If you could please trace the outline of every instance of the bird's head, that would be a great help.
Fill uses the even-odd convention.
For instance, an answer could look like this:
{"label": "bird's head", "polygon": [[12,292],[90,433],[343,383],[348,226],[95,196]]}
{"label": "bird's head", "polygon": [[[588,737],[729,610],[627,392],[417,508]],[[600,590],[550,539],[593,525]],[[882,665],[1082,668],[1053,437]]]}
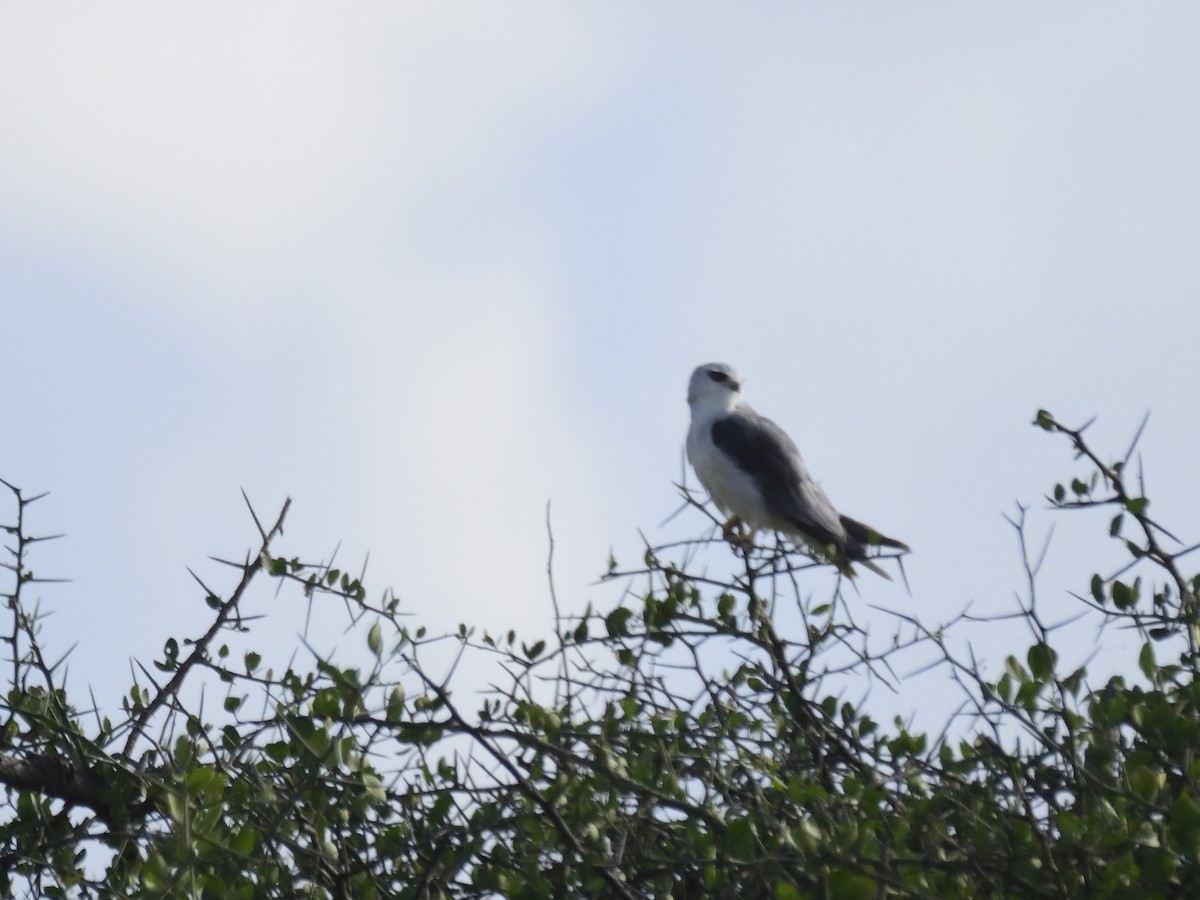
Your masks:
{"label": "bird's head", "polygon": [[740,390],[744,379],[740,372],[731,366],[720,363],[712,363],[698,366],[691,375],[688,391],[688,402],[694,413],[702,411],[727,412],[733,409],[740,401]]}

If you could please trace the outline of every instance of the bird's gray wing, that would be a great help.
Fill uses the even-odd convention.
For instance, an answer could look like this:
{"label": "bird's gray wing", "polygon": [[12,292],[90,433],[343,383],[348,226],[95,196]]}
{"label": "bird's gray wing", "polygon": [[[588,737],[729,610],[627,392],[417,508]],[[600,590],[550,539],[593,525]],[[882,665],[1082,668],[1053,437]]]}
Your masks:
{"label": "bird's gray wing", "polygon": [[808,474],[793,442],[779,426],[765,417],[738,411],[713,422],[711,434],[714,444],[742,470],[754,478],[768,508],[775,516],[824,545],[832,544],[841,549],[846,541],[836,510]]}

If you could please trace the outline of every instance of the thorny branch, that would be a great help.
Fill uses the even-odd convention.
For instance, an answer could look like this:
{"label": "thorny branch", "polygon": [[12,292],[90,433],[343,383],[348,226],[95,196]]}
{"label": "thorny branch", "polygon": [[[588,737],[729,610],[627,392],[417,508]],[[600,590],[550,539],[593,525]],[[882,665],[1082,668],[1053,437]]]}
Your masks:
{"label": "thorny branch", "polygon": [[[889,638],[858,609],[877,607],[812,576],[820,563],[783,544],[736,550],[715,537],[719,522],[686,491],[684,509],[701,510],[714,525],[709,537],[645,548],[642,565],[624,569],[613,561],[605,580],[625,586],[617,604],[572,615],[553,584],[554,546],[547,507],[552,638],[529,641],[469,629],[432,637],[404,622],[393,594],[371,603],[358,578],[274,555],[288,504],[268,529],[251,508],[261,543],[226,600],[199,582],[216,614],[183,660],[167,659],[172,676],[116,727],[103,722],[89,739],[63,697],[8,710],[26,729],[0,757],[0,781],[21,794],[97,811],[92,820],[35,807],[39,831],[24,846],[0,827],[0,880],[14,865],[29,864],[29,896],[37,895],[42,871],[80,874],[52,854],[90,836],[105,835],[137,866],[161,855],[165,889],[199,888],[207,872],[266,896],[501,896],[517,885],[546,896],[960,896],[965,889],[987,896],[1071,897],[1092,894],[1116,863],[1092,852],[1101,839],[1123,860],[1154,857],[1159,868],[1134,871],[1129,884],[1161,874],[1160,894],[1185,897],[1197,885],[1188,851],[1195,784],[1188,665],[1150,670],[1153,690],[1088,687],[1085,665],[1066,672],[1052,646],[1073,617],[1054,622],[1037,584],[1045,549],[1031,546],[1024,507],[1010,520],[1018,537],[1025,583],[1011,618],[1026,624],[1033,646],[993,678],[958,633],[988,619],[967,611],[934,628],[905,605]],[[280,667],[249,651],[238,666],[212,645],[221,628],[250,629],[241,607],[251,579],[263,572],[304,594],[332,593],[346,605],[349,633],[365,636],[367,663],[349,664],[308,645]],[[1165,545],[1166,531],[1146,517],[1144,497],[1126,483],[1128,461],[1104,466],[1082,436],[1045,415],[1037,424],[1067,435],[1106,487],[1054,498],[1058,507],[1117,506],[1141,525],[1140,541],[1124,541],[1136,563],[1165,571],[1181,602],[1139,606],[1095,595],[1084,611],[1131,621],[1149,636],[1191,622],[1194,592]],[[962,687],[962,704],[932,743],[900,722],[884,727],[870,717],[872,686],[896,690],[904,654],[930,654],[932,669]],[[12,630],[16,694],[30,701],[61,690],[26,615]],[[226,686],[222,717],[185,707],[183,685],[207,677]],[[500,663],[474,715],[452,690],[482,662]],[[82,891],[98,898],[113,890],[118,866]],[[1153,728],[1176,729],[1156,745]],[[28,542],[16,542],[18,574]],[[20,576],[9,602],[20,607]]]}
{"label": "thorny branch", "polygon": [[[157,690],[154,696],[133,720],[125,744],[119,756],[128,760],[155,713],[174,698],[194,667],[208,655],[209,646],[217,635],[237,612],[239,604],[254,578],[261,570],[274,539],[282,532],[283,524],[291,504],[291,498],[286,498],[273,526],[266,532],[258,525],[261,537],[261,542],[258,553],[242,565],[242,574],[239,582],[228,598],[219,603],[216,616],[207,630],[194,644],[192,651],[178,667],[168,682]],[[254,511],[246,502],[253,516]]]}

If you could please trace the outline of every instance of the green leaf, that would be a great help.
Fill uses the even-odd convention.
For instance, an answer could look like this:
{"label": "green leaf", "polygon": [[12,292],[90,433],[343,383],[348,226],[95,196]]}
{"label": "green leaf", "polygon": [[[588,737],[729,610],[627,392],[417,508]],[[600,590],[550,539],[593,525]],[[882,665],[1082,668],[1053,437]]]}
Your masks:
{"label": "green leaf", "polygon": [[1027,658],[1029,669],[1035,679],[1042,682],[1048,681],[1052,674],[1057,658],[1056,652],[1045,643],[1039,642],[1028,649]]}
{"label": "green leaf", "polygon": [[627,625],[629,619],[632,615],[632,610],[624,607],[619,607],[606,616],[605,622],[609,637],[619,637],[628,636],[629,633]]}
{"label": "green leaf", "polygon": [[382,804],[387,801],[387,794],[382,782],[374,773],[365,773],[362,780],[364,788],[369,797],[377,803]]}
{"label": "green leaf", "polygon": [[1039,409],[1032,424],[1046,431],[1053,431],[1055,428],[1055,422],[1052,415],[1047,411],[1043,409]]}
{"label": "green leaf", "polygon": [[[1142,874],[1144,881],[1158,888],[1165,889],[1171,887],[1170,882],[1175,875],[1178,867],[1178,859],[1175,853],[1161,847],[1141,847],[1138,852],[1138,857]],[[1165,892],[1159,896],[1167,896]]]}
{"label": "green leaf", "polygon": [[1135,559],[1139,559],[1143,557],[1147,554],[1147,550],[1133,541],[1123,538],[1122,541],[1128,551]]}
{"label": "green leaf", "polygon": [[877,893],[877,887],[874,881],[865,875],[849,870],[839,870],[830,874],[827,881],[828,888],[827,895],[831,900],[875,900]]}
{"label": "green leaf", "polygon": [[1114,580],[1110,587],[1111,596],[1114,604],[1119,610],[1123,610],[1127,609],[1135,603],[1137,598],[1136,586],[1130,586],[1118,580]]}
{"label": "green leaf", "polygon": [[728,829],[727,838],[731,854],[735,859],[750,860],[755,856],[755,836],[753,824],[749,818],[741,818],[732,822]]}
{"label": "green leaf", "polygon": [[184,823],[187,817],[187,813],[186,802],[180,793],[170,789],[166,794],[166,798],[169,816],[175,823],[180,824]]}
{"label": "green leaf", "polygon": [[382,647],[381,626],[379,622],[375,622],[368,631],[367,639],[368,649],[377,657],[381,655],[382,651]]}
{"label": "green leaf", "polygon": [[1176,800],[1171,809],[1169,828],[1171,835],[1179,845],[1184,854],[1194,858],[1200,848],[1200,803],[1191,795],[1183,793]]}
{"label": "green leaf", "polygon": [[1158,794],[1164,781],[1164,775],[1144,765],[1133,765],[1127,772],[1127,777],[1133,793],[1141,799],[1147,802],[1152,802]]}
{"label": "green leaf", "polygon": [[258,835],[254,830],[248,827],[242,827],[234,837],[231,843],[232,849],[237,853],[243,856],[249,856],[258,844]]}
{"label": "green leaf", "polygon": [[209,766],[201,766],[192,770],[188,775],[186,781],[189,791],[200,794],[208,793],[213,786],[219,781],[224,781],[214,769]]}
{"label": "green leaf", "polygon": [[1138,664],[1140,669],[1147,679],[1154,681],[1157,673],[1157,669],[1152,644],[1147,641],[1143,646],[1138,659]]}
{"label": "green leaf", "polygon": [[401,720],[404,710],[405,692],[402,686],[396,685],[389,694],[387,704],[386,713],[386,717],[389,722],[395,722]]}
{"label": "green leaf", "polygon": [[999,680],[996,685],[996,694],[1006,704],[1011,702],[1013,690],[1012,685],[1012,676],[1006,672]]}
{"label": "green leaf", "polygon": [[789,882],[780,879],[776,881],[775,888],[775,894],[776,900],[802,900],[803,896],[797,888]]}
{"label": "green leaf", "polygon": [[170,877],[168,868],[161,853],[154,852],[148,854],[141,872],[142,886],[152,890],[157,890],[166,886]]}

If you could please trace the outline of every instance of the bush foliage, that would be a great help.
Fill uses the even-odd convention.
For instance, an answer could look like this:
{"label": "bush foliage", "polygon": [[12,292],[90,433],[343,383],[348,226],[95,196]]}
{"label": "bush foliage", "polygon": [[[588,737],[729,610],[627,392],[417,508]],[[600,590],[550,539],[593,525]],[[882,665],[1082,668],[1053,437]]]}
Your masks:
{"label": "bush foliage", "polygon": [[[432,636],[403,616],[391,593],[375,601],[355,576],[279,550],[286,504],[222,591],[199,585],[212,617],[203,634],[167,638],[162,655],[139,673],[118,715],[106,716],[88,699],[70,695],[41,642],[29,563],[40,539],[27,533],[26,510],[36,499],[11,486],[9,678],[0,734],[0,893],[33,897],[760,897],[853,900],[888,897],[1200,897],[1200,686],[1196,682],[1200,577],[1184,573],[1186,549],[1153,520],[1128,471],[1133,451],[1106,463],[1076,430],[1040,411],[1034,424],[1068,439],[1085,470],[1049,493],[1058,510],[1106,508],[1107,533],[1128,560],[1116,573],[1084,576],[1075,603],[1104,629],[1131,628],[1139,647],[1118,676],[1093,684],[1086,668],[1060,664],[1060,623],[1045,622],[1035,587],[1037,561],[1024,554],[1029,586],[1018,609],[1031,637],[996,673],[985,672],[948,624],[928,626],[913,612],[872,613],[895,624],[894,639],[879,644],[855,618],[865,600],[812,596],[814,562],[789,548],[758,548],[741,555],[712,538],[647,550],[642,565],[607,573],[627,587],[615,606],[556,618],[545,640],[474,632]],[[270,621],[242,615],[251,584],[272,578],[288,597],[345,604],[367,647],[359,660],[320,659],[271,669],[254,650],[237,651]],[[897,681],[892,659],[919,650],[930,660],[924,674],[960,691],[964,707],[935,735],[871,717],[877,704],[845,700]],[[455,693],[452,676],[462,660],[495,668],[494,691]],[[223,687],[220,709],[204,708],[199,683]],[[719,555],[734,562],[727,576],[703,568]]]}

